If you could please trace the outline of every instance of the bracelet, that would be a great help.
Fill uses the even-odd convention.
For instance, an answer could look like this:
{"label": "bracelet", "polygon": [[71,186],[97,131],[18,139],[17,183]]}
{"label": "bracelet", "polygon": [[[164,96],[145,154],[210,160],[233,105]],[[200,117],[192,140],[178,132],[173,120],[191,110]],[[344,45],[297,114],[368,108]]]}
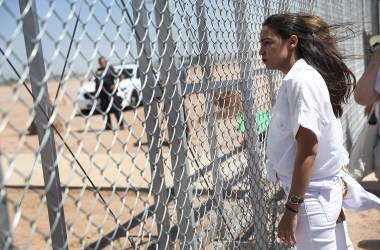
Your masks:
{"label": "bracelet", "polygon": [[291,208],[286,204],[285,203],[285,207],[292,212],[296,214],[298,214],[298,211],[295,210]]}

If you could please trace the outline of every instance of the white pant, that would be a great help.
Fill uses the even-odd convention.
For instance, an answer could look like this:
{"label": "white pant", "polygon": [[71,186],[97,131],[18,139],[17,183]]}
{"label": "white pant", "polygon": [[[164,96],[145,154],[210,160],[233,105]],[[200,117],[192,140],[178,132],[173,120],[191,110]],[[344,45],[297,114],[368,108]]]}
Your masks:
{"label": "white pant", "polygon": [[344,249],[350,250],[354,250],[352,243],[349,237],[346,221],[342,222],[344,223],[340,223],[336,224],[336,228],[335,231],[337,246],[337,250]]}
{"label": "white pant", "polygon": [[[310,182],[309,187],[305,195],[304,203],[300,206],[298,210],[296,234],[297,250],[340,250],[353,249],[352,244],[349,238],[346,225],[342,223],[336,225],[336,221],[340,213],[342,206],[342,196],[341,179],[337,176],[316,180]],[[286,193],[288,194],[289,192],[291,182],[288,178],[280,177]]]}

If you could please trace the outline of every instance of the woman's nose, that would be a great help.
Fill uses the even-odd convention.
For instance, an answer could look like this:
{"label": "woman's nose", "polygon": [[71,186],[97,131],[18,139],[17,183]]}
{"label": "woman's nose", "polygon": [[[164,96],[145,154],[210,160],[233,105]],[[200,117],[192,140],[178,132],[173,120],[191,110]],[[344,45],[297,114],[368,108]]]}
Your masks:
{"label": "woman's nose", "polygon": [[264,55],[264,50],[260,47],[259,51],[259,55]]}

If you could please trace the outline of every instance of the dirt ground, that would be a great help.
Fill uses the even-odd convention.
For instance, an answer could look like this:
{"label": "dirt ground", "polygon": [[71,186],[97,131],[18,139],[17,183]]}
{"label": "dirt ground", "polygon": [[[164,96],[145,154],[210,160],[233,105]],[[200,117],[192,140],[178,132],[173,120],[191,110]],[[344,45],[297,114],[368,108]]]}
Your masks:
{"label": "dirt ground", "polygon": [[[94,196],[93,192],[74,189],[67,192],[67,198],[65,202],[64,211],[68,229],[69,249],[95,248],[99,244],[97,249],[133,249],[128,239],[122,231],[118,231],[115,222],[110,214],[107,214],[102,206],[98,203]],[[17,218],[17,213],[13,210],[18,201],[16,197],[20,198],[24,194],[23,204],[18,212],[22,211],[22,215],[14,229],[13,238],[13,243],[16,249],[46,249],[47,245],[46,238],[49,234],[49,223],[47,217],[47,213],[46,206],[40,204],[41,198],[41,190],[37,191],[30,190],[26,193],[20,188],[7,189],[8,196],[12,202],[8,204],[11,218]],[[114,194],[110,191],[101,191],[102,195],[108,200],[113,196],[117,196],[110,206],[111,210],[120,212],[119,217],[122,226],[132,225],[128,234],[131,239],[136,242],[140,249],[145,249],[155,240],[148,235],[157,235],[156,227],[152,216],[143,214],[145,204],[153,202],[146,193],[138,193],[138,198],[136,198],[137,193],[118,193]],[[355,249],[359,249],[376,250],[380,249],[380,211],[372,210],[357,212],[346,211],[349,233]],[[132,207],[133,207],[135,219],[130,221]],[[143,235],[147,236],[137,240],[136,235]],[[105,236],[113,237],[113,241],[108,241]],[[76,202],[80,197],[82,201],[86,201],[81,204]],[[103,235],[103,241],[98,242],[100,235]],[[169,207],[169,211],[174,209],[174,203]],[[140,232],[145,230],[148,230],[143,234]],[[120,211],[120,206],[125,211]],[[124,199],[117,199],[121,197],[122,195]]]}
{"label": "dirt ground", "polygon": [[[91,153],[106,153],[110,150],[106,145],[112,145],[112,151],[122,153],[127,148],[129,153],[139,150],[146,152],[148,148],[141,124],[144,118],[142,107],[135,111],[131,110],[124,112],[124,118],[127,123],[127,129],[123,131],[118,131],[119,135],[127,144],[112,136],[112,132],[108,131],[101,134],[97,133],[101,128],[102,119],[98,116],[82,119],[75,116],[73,102],[78,87],[77,82],[73,81],[62,90],[65,94],[60,101],[59,115],[65,125],[61,128],[68,133],[67,141],[73,151],[80,150]],[[81,249],[87,246],[96,247],[98,235],[110,236],[115,235],[116,240],[107,243],[101,242],[98,248],[111,249],[131,249],[129,241],[121,231],[115,231],[116,225],[111,215],[107,214],[98,197],[91,192],[80,189],[67,189],[63,195],[65,200],[64,209],[70,242],[69,249]],[[9,200],[8,206],[10,213],[14,244],[16,249],[45,249],[49,230],[49,224],[43,190],[23,187],[14,187],[6,189]],[[6,160],[12,162],[12,155],[17,152],[21,155],[33,153],[38,146],[37,136],[27,136],[29,117],[32,107],[32,100],[23,88],[15,89],[8,87],[1,87],[0,110],[3,116],[0,125],[0,151],[3,165]],[[153,216],[144,215],[144,209],[152,202],[153,196],[128,190],[124,192],[117,193],[109,191],[102,191],[103,196],[110,200],[109,207],[119,215],[121,223],[133,223],[134,227],[127,235],[133,239],[136,235],[145,236],[137,243],[143,248],[155,239],[149,237],[157,234]],[[349,230],[355,249],[380,249],[380,211],[371,210],[360,212],[353,212],[347,211],[347,218]],[[194,120],[201,119],[195,110],[192,115]],[[14,171],[10,174],[23,176],[23,172]],[[133,216],[139,215],[138,220],[129,220]],[[55,92],[57,86],[53,85],[51,93]],[[193,138],[194,142],[200,139],[202,144],[202,138]],[[22,204],[19,209],[15,210],[18,204]],[[71,121],[68,127],[65,121]],[[33,163],[25,163],[27,167]],[[201,102],[195,99],[191,102]],[[205,108],[200,104],[199,109]],[[173,215],[172,221],[176,220]],[[175,209],[171,206],[169,210]]]}
{"label": "dirt ground", "polygon": [[350,235],[353,245],[355,249],[365,249],[376,250],[380,249],[380,211],[374,210],[373,209],[368,211],[356,212],[348,211],[346,212],[348,227]]}

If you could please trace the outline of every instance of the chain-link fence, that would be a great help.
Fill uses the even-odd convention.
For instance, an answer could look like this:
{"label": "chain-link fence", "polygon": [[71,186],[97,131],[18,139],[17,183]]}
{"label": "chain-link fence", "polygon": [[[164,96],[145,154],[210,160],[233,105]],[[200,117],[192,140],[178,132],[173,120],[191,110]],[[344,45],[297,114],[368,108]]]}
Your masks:
{"label": "chain-link fence", "polygon": [[[52,1],[44,0],[2,0],[0,4],[0,50],[0,112],[2,118],[0,124],[0,249],[59,249],[63,248],[166,249],[287,249],[275,239],[275,227],[282,210],[283,194],[278,185],[266,181],[265,164],[266,131],[270,112],[282,74],[265,70],[258,54],[260,25],[270,13],[306,11],[318,14],[331,23],[353,22],[353,33],[343,30],[350,38],[339,44],[344,53],[361,56],[347,62],[358,76],[364,70],[367,38],[378,32],[378,1],[337,0],[286,0],[224,1],[176,0],[170,1],[82,0]],[[342,120],[348,149],[352,146],[360,128],[356,123],[362,116],[362,110],[350,103]]]}

